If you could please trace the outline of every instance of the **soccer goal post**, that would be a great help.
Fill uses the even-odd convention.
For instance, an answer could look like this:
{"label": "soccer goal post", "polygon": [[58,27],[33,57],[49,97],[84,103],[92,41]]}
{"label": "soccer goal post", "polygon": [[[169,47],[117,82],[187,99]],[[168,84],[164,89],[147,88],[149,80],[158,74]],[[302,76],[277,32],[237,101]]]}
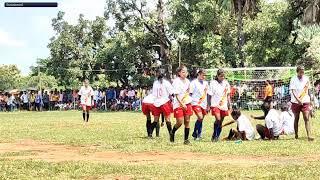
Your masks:
{"label": "soccer goal post", "polygon": [[[265,94],[266,81],[269,80],[273,89],[273,94],[272,101],[275,108],[279,108],[282,102],[290,102],[290,97],[289,86],[291,78],[296,74],[296,67],[256,67],[252,68],[223,68],[225,71],[225,77],[229,82],[231,86],[231,91],[230,93],[233,107],[250,110],[255,110],[260,109],[264,99]],[[207,80],[211,80],[215,78],[218,69],[207,69]],[[310,70],[304,73],[309,76],[311,81],[312,71]]]}

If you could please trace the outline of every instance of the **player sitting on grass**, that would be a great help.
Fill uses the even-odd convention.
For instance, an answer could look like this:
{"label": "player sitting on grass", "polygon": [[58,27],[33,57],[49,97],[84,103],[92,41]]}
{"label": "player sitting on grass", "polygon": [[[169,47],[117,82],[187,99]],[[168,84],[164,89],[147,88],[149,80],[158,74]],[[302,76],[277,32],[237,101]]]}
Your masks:
{"label": "player sitting on grass", "polygon": [[280,123],[282,127],[282,134],[287,135],[294,134],[294,115],[289,109],[289,107],[287,103],[283,103],[281,106]]}
{"label": "player sitting on grass", "polygon": [[269,103],[263,103],[265,111],[266,109],[267,115],[265,118],[265,126],[258,124],[256,127],[257,131],[259,134],[262,140],[263,140],[266,138],[270,140],[277,139],[279,138],[279,136],[282,132],[282,128],[281,126],[279,113],[274,109],[273,109]]}
{"label": "player sitting on grass", "polygon": [[224,138],[226,140],[239,140],[237,139],[246,140],[253,140],[255,136],[254,128],[253,127],[250,121],[245,115],[241,114],[240,110],[236,109],[231,112],[231,117],[232,115],[233,120],[227,123],[222,126],[223,127],[230,125],[236,122],[237,124],[237,129],[230,129],[228,137]]}

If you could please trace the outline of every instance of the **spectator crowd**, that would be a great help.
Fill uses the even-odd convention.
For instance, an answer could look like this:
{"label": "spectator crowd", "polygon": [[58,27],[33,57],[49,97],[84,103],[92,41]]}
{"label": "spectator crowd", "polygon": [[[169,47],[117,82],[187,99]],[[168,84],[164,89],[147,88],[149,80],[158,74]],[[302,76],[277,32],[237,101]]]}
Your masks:
{"label": "spectator crowd", "polygon": [[[76,89],[72,90],[68,89],[59,91],[55,89],[50,91],[46,90],[37,91],[35,90],[30,90],[11,92],[0,92],[0,111],[7,111],[7,112],[19,110],[34,111],[46,111],[69,110],[75,110],[80,109],[80,98]],[[125,87],[123,88],[110,86],[112,87],[105,89],[94,88],[93,104],[95,109],[99,111],[137,111],[141,109],[141,103],[143,98],[150,93],[151,89],[150,87]],[[260,108],[264,98],[264,91],[265,85],[264,81],[235,81],[230,83],[231,85],[231,90],[230,95],[233,106],[243,109],[251,110]],[[290,101],[289,82],[279,81],[273,81],[271,82],[273,89],[273,99],[276,106],[282,104],[280,103]],[[314,104],[316,108],[319,108],[320,96],[320,79],[314,83],[314,90],[315,100]]]}
{"label": "spectator crowd", "polygon": [[[80,98],[78,94],[78,90],[72,90],[68,89],[59,91],[56,89],[51,91],[43,90],[39,91],[33,90],[29,90],[13,92],[0,92],[0,111],[7,111],[7,112],[19,110],[32,111],[46,111],[69,110],[75,110],[80,109]],[[104,89],[94,88],[93,105],[95,110],[124,111],[128,110],[135,111],[140,110],[141,105],[141,101],[145,96],[148,92],[146,91],[150,90],[146,88],[130,87],[120,88],[116,88],[111,86],[110,88]]]}

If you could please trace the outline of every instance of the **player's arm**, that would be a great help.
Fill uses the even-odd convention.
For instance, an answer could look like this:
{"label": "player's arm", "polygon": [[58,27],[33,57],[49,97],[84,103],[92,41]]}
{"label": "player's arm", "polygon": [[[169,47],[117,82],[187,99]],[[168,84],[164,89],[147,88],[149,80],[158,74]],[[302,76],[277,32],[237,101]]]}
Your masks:
{"label": "player's arm", "polygon": [[294,89],[291,90],[291,91],[294,97],[298,102],[299,104],[303,104],[302,103],[300,99],[297,94],[296,90]]}
{"label": "player's arm", "polygon": [[268,129],[270,134],[270,140],[274,140],[273,128],[269,128],[271,129]]}
{"label": "player's arm", "polygon": [[310,98],[311,104],[312,107],[314,103],[314,97],[312,89],[310,89],[310,84],[308,81],[308,88],[309,86],[308,90],[308,94]]}
{"label": "player's arm", "polygon": [[173,85],[169,82],[166,82],[166,86],[165,86],[167,91],[169,95],[169,98],[172,102],[175,97]]}
{"label": "player's arm", "polygon": [[294,81],[292,78],[290,84],[289,90],[290,89],[293,96],[298,102],[300,105],[301,103],[301,101],[297,94],[296,88],[294,82]]}
{"label": "player's arm", "polygon": [[195,87],[195,86],[193,82],[193,80],[190,84],[189,89],[189,94],[191,97],[194,91]]}
{"label": "player's arm", "polygon": [[228,109],[231,110],[232,108],[232,104],[231,100],[230,91],[227,95],[227,99]]}
{"label": "player's arm", "polygon": [[242,140],[246,140],[246,135],[245,131],[239,131],[240,137]]}
{"label": "player's arm", "polygon": [[168,90],[169,94],[174,94],[174,98],[176,98],[176,99],[182,108],[183,107],[185,110],[186,108],[186,106],[179,97],[179,95],[178,90],[173,88],[174,87],[178,87],[175,80],[174,82],[173,80],[173,84],[169,86],[169,82],[168,85],[168,87],[171,87],[172,89],[169,88]]}
{"label": "player's arm", "polygon": [[228,122],[221,126],[223,127],[228,126],[236,122],[233,120],[232,120]]}
{"label": "player's arm", "polygon": [[230,95],[231,87],[228,83],[228,89],[227,96],[227,100],[228,110],[231,110],[232,108],[231,96]]}
{"label": "player's arm", "polygon": [[179,97],[178,94],[175,94],[175,97],[182,108],[183,107],[185,110],[186,108],[186,106]]}
{"label": "player's arm", "polygon": [[252,118],[256,120],[264,120],[265,118],[265,116],[255,116],[251,115],[251,119]]}
{"label": "player's arm", "polygon": [[210,84],[208,88],[207,95],[207,110],[209,113],[211,105],[211,100],[213,93],[212,82],[210,82]]}
{"label": "player's arm", "polygon": [[274,139],[273,128],[274,128],[273,121],[276,119],[272,119],[276,117],[270,117],[270,116],[265,120],[266,128],[268,129],[270,136],[269,140],[273,140]]}

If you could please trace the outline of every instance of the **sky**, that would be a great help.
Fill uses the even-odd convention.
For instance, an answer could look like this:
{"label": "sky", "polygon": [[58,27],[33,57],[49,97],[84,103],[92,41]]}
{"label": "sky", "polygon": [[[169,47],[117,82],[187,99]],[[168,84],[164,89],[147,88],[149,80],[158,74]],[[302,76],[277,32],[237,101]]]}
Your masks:
{"label": "sky", "polygon": [[[12,8],[4,7],[4,1],[0,0],[0,64],[17,64],[23,75],[27,75],[30,71],[30,66],[35,65],[37,58],[45,58],[49,56],[49,51],[47,47],[49,40],[54,34],[51,24],[51,20],[56,17],[57,14],[60,10],[65,12],[65,18],[69,23],[74,24],[76,23],[80,13],[84,14],[85,18],[93,20],[97,16],[103,16],[105,4],[105,0],[58,0],[54,1],[42,0],[34,0],[31,2],[58,2],[58,8],[50,7],[52,8]],[[30,0],[21,0],[13,2],[30,2]]]}
{"label": "sky", "polygon": [[[105,0],[59,0],[53,1],[58,3],[58,7],[44,8],[12,8],[4,7],[5,0],[0,0],[0,64],[16,64],[21,71],[23,75],[27,75],[30,71],[30,66],[36,65],[37,58],[45,58],[49,56],[49,50],[47,47],[49,40],[54,34],[51,24],[51,20],[56,17],[57,13],[60,11],[65,11],[65,20],[72,24],[76,23],[80,13],[84,14],[85,18],[92,20],[97,16],[103,16],[105,4]],[[50,0],[34,0],[31,2],[54,2]],[[16,2],[30,2],[30,0],[21,0]],[[270,2],[278,1],[280,0],[266,0]],[[150,4],[155,0],[148,0]]]}

